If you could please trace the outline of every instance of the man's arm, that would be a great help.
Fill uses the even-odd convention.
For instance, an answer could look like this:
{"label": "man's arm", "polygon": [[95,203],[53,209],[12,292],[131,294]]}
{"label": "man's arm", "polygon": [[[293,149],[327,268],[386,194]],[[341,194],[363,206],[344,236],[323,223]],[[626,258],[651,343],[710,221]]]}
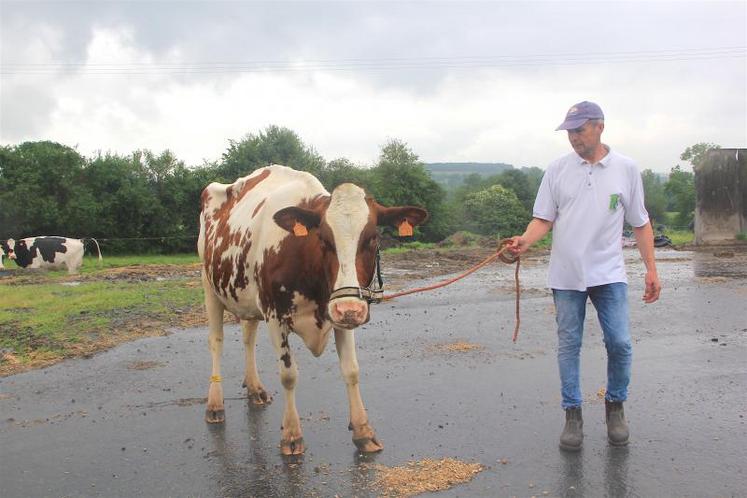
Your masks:
{"label": "man's arm", "polygon": [[647,270],[645,278],[645,291],[643,297],[643,301],[647,303],[652,303],[658,300],[661,289],[661,286],[658,275],[655,262],[653,239],[654,239],[652,227],[650,221],[642,226],[633,228],[634,234],[639,251]]}
{"label": "man's arm", "polygon": [[529,247],[546,235],[552,228],[553,222],[534,217],[529,223],[523,235],[512,237],[512,244],[507,248],[515,255],[521,254],[527,251]]}

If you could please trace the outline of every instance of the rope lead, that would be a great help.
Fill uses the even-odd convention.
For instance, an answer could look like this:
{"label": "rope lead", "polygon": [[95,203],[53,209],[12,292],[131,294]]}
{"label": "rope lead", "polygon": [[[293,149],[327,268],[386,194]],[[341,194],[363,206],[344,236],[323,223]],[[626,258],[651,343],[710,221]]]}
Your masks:
{"label": "rope lead", "polygon": [[502,239],[499,244],[499,248],[497,252],[486,258],[463,273],[451,279],[428,286],[413,289],[383,296],[382,301],[390,300],[399,297],[411,294],[433,290],[439,288],[444,287],[468,276],[483,267],[498,259],[507,264],[512,264],[516,263],[515,274],[516,304],[515,328],[513,335],[513,342],[517,341],[520,324],[520,292],[519,277],[520,257],[517,255],[510,255],[506,252],[507,246],[512,243],[511,239]]}

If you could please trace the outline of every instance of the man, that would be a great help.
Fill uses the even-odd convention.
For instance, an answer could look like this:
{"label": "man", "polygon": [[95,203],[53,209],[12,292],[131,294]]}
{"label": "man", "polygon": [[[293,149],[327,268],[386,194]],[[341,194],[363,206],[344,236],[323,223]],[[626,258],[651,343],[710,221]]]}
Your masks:
{"label": "man", "polygon": [[646,267],[644,302],[653,303],[658,299],[661,288],[654,259],[653,232],[645,206],[641,176],[635,163],[601,142],[601,135],[604,129],[604,116],[600,107],[595,103],[584,101],[570,108],[564,122],[555,130],[567,130],[569,140],[574,152],[560,158],[549,165],[542,180],[534,205],[533,218],[523,235],[513,237],[510,249],[514,254],[521,254],[552,229],[553,234],[548,283],[553,292],[558,330],[558,360],[561,383],[562,406],[566,414],[566,423],[560,438],[560,448],[572,451],[580,450],[583,441],[582,398],[579,379],[579,362],[587,298],[594,304],[602,330],[607,353],[606,423],[610,445],[621,446],[628,444],[629,430],[624,416],[623,403],[627,398],[631,367],[632,352],[628,312],[627,285],[621,241],[624,220],[632,226],[640,253]]}

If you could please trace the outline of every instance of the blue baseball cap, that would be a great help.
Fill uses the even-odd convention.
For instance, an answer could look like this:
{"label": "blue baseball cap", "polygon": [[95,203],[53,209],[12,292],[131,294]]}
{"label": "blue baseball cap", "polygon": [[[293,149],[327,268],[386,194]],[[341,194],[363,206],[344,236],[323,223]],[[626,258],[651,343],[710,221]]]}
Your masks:
{"label": "blue baseball cap", "polygon": [[583,101],[572,106],[567,113],[564,122],[559,125],[555,130],[570,130],[578,128],[584,125],[589,119],[604,119],[603,113],[600,107],[595,103],[587,101]]}

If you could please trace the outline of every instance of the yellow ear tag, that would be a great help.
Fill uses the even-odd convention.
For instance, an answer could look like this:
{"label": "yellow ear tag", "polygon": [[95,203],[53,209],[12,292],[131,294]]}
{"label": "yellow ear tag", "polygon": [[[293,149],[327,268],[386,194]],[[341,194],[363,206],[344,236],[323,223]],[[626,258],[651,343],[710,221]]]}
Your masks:
{"label": "yellow ear tag", "polygon": [[308,235],[308,231],[306,227],[302,224],[297,221],[296,221],[294,226],[293,228],[293,232],[295,236],[303,237]]}
{"label": "yellow ear tag", "polygon": [[412,236],[413,234],[413,227],[407,220],[403,220],[398,226],[398,235],[401,236]]}

